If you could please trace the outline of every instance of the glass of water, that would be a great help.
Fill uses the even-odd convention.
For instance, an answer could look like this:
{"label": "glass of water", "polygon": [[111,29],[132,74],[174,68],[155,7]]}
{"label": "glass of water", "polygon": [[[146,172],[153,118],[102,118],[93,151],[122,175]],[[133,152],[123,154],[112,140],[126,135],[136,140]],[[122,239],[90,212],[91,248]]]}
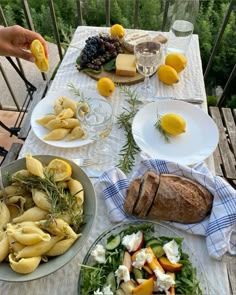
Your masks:
{"label": "glass of water", "polygon": [[99,161],[100,162],[103,163],[110,159],[111,155],[110,154],[111,149],[109,144],[105,140],[109,135],[112,129],[113,112],[111,104],[106,100],[95,98],[88,100],[88,109],[85,111],[83,103],[78,107],[76,111],[76,115],[80,122],[82,128],[83,128],[86,137],[94,141],[94,142],[88,150],[88,156]]}
{"label": "glass of water", "polygon": [[162,51],[161,44],[157,42],[151,41],[145,41],[139,43],[135,45],[134,49],[134,53],[136,58],[136,67],[139,73],[140,73],[145,76],[144,82],[144,86],[143,84],[141,88],[137,89],[139,94],[140,95],[144,98],[147,98],[156,94],[156,90],[154,86],[151,85],[150,80],[150,76],[154,74],[157,70],[157,69],[161,62],[162,58]]}
{"label": "glass of water", "polygon": [[169,35],[167,45],[167,53],[178,53],[186,55],[190,43],[194,28],[194,24],[198,13],[199,5],[199,0],[175,0],[175,2],[173,10],[173,14],[171,18],[171,23]]}

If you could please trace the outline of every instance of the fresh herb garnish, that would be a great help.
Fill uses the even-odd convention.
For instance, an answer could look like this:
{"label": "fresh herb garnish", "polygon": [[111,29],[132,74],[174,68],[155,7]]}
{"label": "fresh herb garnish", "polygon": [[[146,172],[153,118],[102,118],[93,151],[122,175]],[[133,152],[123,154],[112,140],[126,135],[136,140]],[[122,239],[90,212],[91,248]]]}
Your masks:
{"label": "fresh herb garnish", "polygon": [[161,115],[157,114],[157,121],[154,125],[155,127],[160,133],[163,137],[166,142],[169,143],[170,141],[169,135],[168,135],[162,127],[161,124]]}
{"label": "fresh herb garnish", "polygon": [[128,97],[127,101],[129,105],[129,109],[125,108],[123,108],[124,110],[117,118],[118,127],[124,129],[126,137],[126,142],[124,146],[122,148],[120,152],[121,159],[119,161],[117,166],[125,173],[129,173],[131,170],[134,164],[135,160],[135,156],[140,150],[135,141],[132,134],[132,121],[138,110],[138,106],[140,105],[140,101],[137,96],[138,95],[134,92],[136,91],[131,89],[124,86],[119,86],[121,91],[124,95]]}
{"label": "fresh herb garnish", "polygon": [[57,183],[53,180],[53,176],[45,171],[45,178],[43,179],[37,176],[31,175],[22,177],[14,176],[12,177],[11,182],[18,182],[25,191],[31,192],[31,189],[37,189],[45,192],[51,205],[49,217],[48,222],[54,219],[64,215],[68,216],[70,220],[70,224],[74,231],[78,233],[83,222],[84,215],[83,214],[83,208],[77,206],[77,202],[75,196],[70,193],[64,186]]}

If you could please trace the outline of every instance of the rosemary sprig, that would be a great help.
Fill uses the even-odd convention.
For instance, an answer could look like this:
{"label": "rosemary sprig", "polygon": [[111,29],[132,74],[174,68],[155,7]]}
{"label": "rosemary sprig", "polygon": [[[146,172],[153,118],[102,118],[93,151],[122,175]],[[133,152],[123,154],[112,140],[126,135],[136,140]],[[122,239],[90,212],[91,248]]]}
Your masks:
{"label": "rosemary sprig", "polygon": [[80,91],[79,88],[75,87],[76,86],[72,83],[70,83],[67,85],[69,89],[69,91],[73,92],[71,93],[73,94],[79,98],[79,101],[83,102],[87,102],[89,99],[90,98],[86,98],[83,93],[83,92]]}
{"label": "rosemary sprig", "polygon": [[166,142],[169,143],[170,141],[169,135],[168,135],[162,127],[161,124],[161,115],[157,114],[157,121],[154,125],[155,127],[160,133],[163,137]]}
{"label": "rosemary sprig", "polygon": [[75,232],[79,232],[80,227],[83,221],[83,209],[78,207],[76,202],[76,198],[66,189],[62,186],[61,186],[53,180],[53,176],[45,172],[45,178],[43,179],[39,177],[32,175],[25,177],[21,177],[13,176],[12,181],[17,182],[28,191],[31,191],[32,188],[37,189],[42,191],[46,194],[51,205],[48,221],[52,220],[66,214],[70,218],[70,222],[71,226],[75,231]]}
{"label": "rosemary sprig", "polygon": [[124,129],[126,137],[126,142],[124,146],[122,148],[119,155],[121,156],[117,166],[125,173],[129,173],[131,170],[134,164],[135,160],[135,156],[140,150],[135,141],[134,140],[132,133],[132,121],[134,117],[138,110],[138,106],[140,102],[135,91],[128,88],[124,86],[119,86],[121,91],[124,95],[128,97],[127,101],[129,105],[129,109],[125,108],[123,108],[124,110],[117,118],[118,127]]}

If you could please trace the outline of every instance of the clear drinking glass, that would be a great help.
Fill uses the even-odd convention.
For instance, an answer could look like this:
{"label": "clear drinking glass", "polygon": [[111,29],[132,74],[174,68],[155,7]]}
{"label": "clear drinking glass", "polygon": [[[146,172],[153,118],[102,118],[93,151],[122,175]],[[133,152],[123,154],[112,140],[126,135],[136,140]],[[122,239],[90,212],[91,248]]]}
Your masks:
{"label": "clear drinking glass", "polygon": [[151,41],[144,41],[146,42],[141,42],[135,45],[134,49],[134,53],[136,58],[136,67],[139,73],[140,73],[145,76],[144,85],[137,89],[139,94],[142,95],[143,98],[147,98],[156,94],[156,89],[150,83],[150,79],[149,77],[154,74],[157,70],[158,67],[161,62],[162,56],[162,51],[161,44],[157,42]]}
{"label": "clear drinking glass", "polygon": [[186,55],[191,39],[193,32],[194,28],[194,24],[198,13],[199,7],[199,0],[176,0],[173,9],[173,13],[171,18],[170,29],[167,45],[167,53],[180,53]]}
{"label": "clear drinking glass", "polygon": [[87,138],[91,139],[95,141],[88,150],[89,152],[88,157],[95,159],[102,163],[107,162],[112,157],[110,145],[106,142],[105,138],[108,137],[112,129],[112,122],[113,112],[111,104],[106,100],[94,98],[88,101],[89,108],[88,112],[84,112],[84,108],[83,104],[78,107],[76,111],[76,115],[79,120]]}

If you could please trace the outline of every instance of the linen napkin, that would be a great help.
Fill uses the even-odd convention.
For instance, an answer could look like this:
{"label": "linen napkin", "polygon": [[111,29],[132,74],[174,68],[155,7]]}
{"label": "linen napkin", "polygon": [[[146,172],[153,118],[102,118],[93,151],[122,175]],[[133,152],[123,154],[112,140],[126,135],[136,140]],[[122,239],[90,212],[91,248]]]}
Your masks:
{"label": "linen napkin", "polygon": [[212,174],[204,163],[197,164],[191,168],[186,166],[162,160],[149,159],[141,162],[135,173],[128,179],[126,175],[119,169],[115,167],[105,171],[99,179],[102,189],[108,216],[111,222],[120,222],[128,220],[137,219],[133,216],[128,216],[124,211],[123,206],[127,188],[133,178],[140,175],[144,175],[145,171],[150,170],[154,171],[158,174],[164,173],[167,174],[174,174],[187,177],[198,182],[209,190],[214,197],[211,214],[202,221],[194,224],[182,224],[175,222],[166,222],[170,225],[192,234],[206,236],[206,243],[209,255],[216,259],[220,259],[227,252],[236,256],[236,192],[222,177],[214,176]]}

